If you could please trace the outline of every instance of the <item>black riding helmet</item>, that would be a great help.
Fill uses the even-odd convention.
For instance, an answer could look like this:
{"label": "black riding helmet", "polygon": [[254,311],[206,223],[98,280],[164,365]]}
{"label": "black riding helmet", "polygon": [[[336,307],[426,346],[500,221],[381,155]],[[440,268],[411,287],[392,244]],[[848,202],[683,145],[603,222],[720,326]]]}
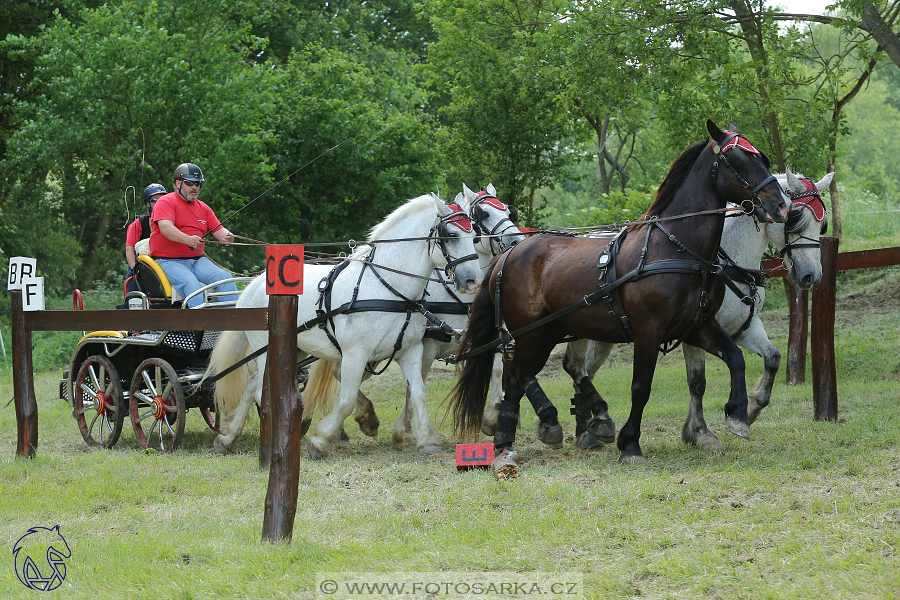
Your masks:
{"label": "black riding helmet", "polygon": [[196,182],[201,182],[205,181],[201,169],[196,165],[192,163],[183,163],[176,168],[174,175],[174,180],[184,180]]}
{"label": "black riding helmet", "polygon": [[152,196],[159,194],[163,194],[167,193],[166,189],[163,185],[156,183],[152,183],[145,188],[142,195],[144,203],[148,205],[151,201]]}

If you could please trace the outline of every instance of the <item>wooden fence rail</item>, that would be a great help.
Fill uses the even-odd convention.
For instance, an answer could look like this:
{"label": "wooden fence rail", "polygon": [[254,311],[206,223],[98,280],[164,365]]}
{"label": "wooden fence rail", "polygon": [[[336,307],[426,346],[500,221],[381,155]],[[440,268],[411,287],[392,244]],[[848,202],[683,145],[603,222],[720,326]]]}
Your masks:
{"label": "wooden fence rail", "polygon": [[[812,313],[813,317],[811,347],[815,420],[837,420],[836,363],[834,353],[834,324],[836,300],[836,279],[837,271],[900,265],[900,247],[838,253],[839,239],[832,237],[821,237],[823,278],[813,289]],[[788,299],[790,314],[786,382],[790,385],[802,384],[805,380],[808,322],[808,290],[802,290],[785,278],[785,287]],[[787,273],[779,259],[763,261],[761,268],[769,271],[771,277],[785,277]]]}

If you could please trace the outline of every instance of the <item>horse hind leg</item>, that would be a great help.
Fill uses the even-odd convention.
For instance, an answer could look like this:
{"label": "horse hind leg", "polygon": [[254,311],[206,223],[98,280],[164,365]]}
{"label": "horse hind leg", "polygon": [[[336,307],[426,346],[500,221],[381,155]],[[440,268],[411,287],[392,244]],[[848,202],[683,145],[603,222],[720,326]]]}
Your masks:
{"label": "horse hind leg", "polygon": [[563,448],[563,431],[558,419],[557,410],[540,386],[536,378],[532,377],[526,383],[524,387],[525,394],[531,403],[540,421],[537,432],[538,439],[546,445],[552,448]]}
{"label": "horse hind leg", "polygon": [[402,447],[416,444],[417,440],[415,436],[412,432],[412,425],[411,421],[412,415],[412,408],[410,404],[411,397],[409,388],[407,386],[406,393],[406,400],[403,410],[397,420],[395,421],[392,433],[392,444],[397,447]]}
{"label": "horse hind leg", "polygon": [[687,443],[715,453],[720,453],[724,451],[724,447],[718,437],[709,430],[703,414],[703,399],[706,387],[705,366],[705,350],[683,343],[683,350],[687,375],[687,379],[690,395],[690,401],[688,414],[682,430],[682,440]]}
{"label": "horse hind leg", "polygon": [[588,377],[584,377],[576,384],[578,389],[572,400],[572,407],[571,412],[576,418],[576,444],[583,449],[589,449],[598,446],[602,443],[611,443],[615,441],[616,427],[608,412],[608,405],[596,389]]}
{"label": "horse hind leg", "polygon": [[363,434],[369,437],[377,437],[380,421],[377,416],[372,401],[360,390],[357,395],[357,402],[354,414],[354,418]]}

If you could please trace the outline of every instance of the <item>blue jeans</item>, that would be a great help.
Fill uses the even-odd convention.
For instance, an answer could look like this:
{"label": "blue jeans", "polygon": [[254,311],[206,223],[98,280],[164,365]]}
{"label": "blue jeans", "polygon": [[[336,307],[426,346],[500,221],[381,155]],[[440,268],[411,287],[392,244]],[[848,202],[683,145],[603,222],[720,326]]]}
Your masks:
{"label": "blue jeans", "polygon": [[[232,277],[229,273],[213,264],[207,257],[202,256],[198,258],[156,258],[157,262],[166,274],[171,285],[182,297],[186,297],[206,284],[214,283]],[[217,291],[224,292],[238,292],[234,281],[217,287]],[[189,308],[195,307],[203,302],[202,294],[194,297],[188,303]],[[238,296],[221,296],[218,301],[236,301]]]}

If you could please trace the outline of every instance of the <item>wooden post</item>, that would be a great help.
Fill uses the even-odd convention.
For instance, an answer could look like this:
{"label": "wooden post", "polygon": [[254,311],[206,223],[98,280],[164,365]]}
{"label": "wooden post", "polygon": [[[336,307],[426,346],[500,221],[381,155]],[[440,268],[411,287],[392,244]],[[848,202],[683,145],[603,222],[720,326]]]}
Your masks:
{"label": "wooden post", "polygon": [[814,287],[812,301],[812,320],[811,343],[814,413],[814,420],[837,421],[838,411],[836,377],[836,364],[834,346],[834,329],[836,298],[836,280],[839,239],[832,237],[821,237],[821,258],[823,273],[822,280]]}
{"label": "wooden post", "polygon": [[268,489],[265,502],[262,541],[291,540],[298,496],[301,429],[303,408],[296,377],[297,353],[296,331],[299,300],[297,296],[271,295],[269,311],[270,324],[268,361],[270,378],[269,382],[274,436],[271,446],[271,463]]}
{"label": "wooden post", "polygon": [[789,306],[789,330],[786,373],[786,385],[799,385],[805,383],[805,375],[808,335],[808,301],[809,295],[807,290],[803,290],[787,277],[782,277]]}
{"label": "wooden post", "polygon": [[270,363],[267,356],[266,366],[264,371],[263,386],[259,407],[260,427],[260,438],[259,467],[263,470],[269,470],[271,465],[272,442],[273,420],[273,415],[270,391]]}
{"label": "wooden post", "polygon": [[17,457],[26,458],[34,458],[38,444],[38,413],[33,381],[32,346],[32,334],[26,328],[21,290],[10,290],[12,305],[12,319],[13,375],[15,406],[17,425]]}

